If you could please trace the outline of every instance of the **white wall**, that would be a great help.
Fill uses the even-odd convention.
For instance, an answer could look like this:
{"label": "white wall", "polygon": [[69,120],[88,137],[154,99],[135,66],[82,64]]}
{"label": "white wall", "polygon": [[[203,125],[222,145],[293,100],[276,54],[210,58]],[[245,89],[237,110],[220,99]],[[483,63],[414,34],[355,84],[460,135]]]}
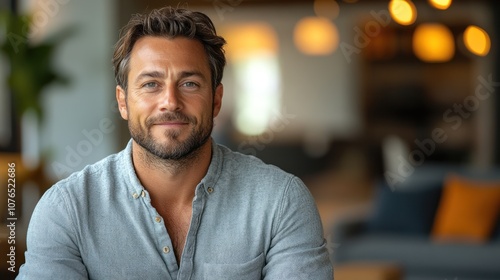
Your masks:
{"label": "white wall", "polygon": [[[287,5],[286,7],[280,6],[262,8],[250,6],[237,6],[232,10],[219,11],[215,8],[204,10],[213,20],[218,29],[238,23],[261,21],[266,22],[272,26],[278,35],[279,45],[279,59],[282,83],[282,105],[284,113],[296,116],[286,126],[285,130],[274,135],[275,140],[290,141],[300,141],[309,134],[321,134],[325,137],[353,137],[361,131],[361,123],[359,111],[359,98],[355,81],[356,65],[354,61],[350,63],[339,50],[330,55],[317,57],[305,55],[296,49],[293,40],[294,26],[302,17],[315,15],[311,5]],[[226,69],[224,80],[225,91],[222,114],[232,111],[234,102],[235,88],[231,64]],[[350,17],[341,18],[342,16],[334,21],[338,28],[341,35],[345,35],[345,26],[341,25]]]}
{"label": "white wall", "polygon": [[[35,20],[33,38],[37,39],[49,37],[66,28],[72,26],[76,27],[76,32],[66,40],[58,49],[55,56],[55,65],[58,71],[70,78],[69,86],[53,85],[47,88],[44,96],[43,103],[45,118],[41,133],[41,151],[48,154],[47,171],[55,179],[63,178],[71,172],[82,169],[86,164],[92,163],[116,151],[116,135],[118,114],[113,110],[114,90],[114,82],[111,64],[112,48],[117,36],[115,1],[87,0],[83,1],[71,0],[29,0],[23,2],[22,9],[33,11]],[[84,130],[88,132],[86,137]]]}

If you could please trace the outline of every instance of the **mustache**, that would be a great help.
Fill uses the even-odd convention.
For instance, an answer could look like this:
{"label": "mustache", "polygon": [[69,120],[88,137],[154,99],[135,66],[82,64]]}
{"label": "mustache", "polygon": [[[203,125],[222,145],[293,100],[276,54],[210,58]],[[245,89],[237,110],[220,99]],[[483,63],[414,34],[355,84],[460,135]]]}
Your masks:
{"label": "mustache", "polygon": [[194,117],[190,117],[179,112],[167,112],[169,113],[165,113],[151,117],[146,120],[146,124],[148,127],[151,126],[156,123],[169,122],[185,122],[193,124],[196,124],[196,120]]}

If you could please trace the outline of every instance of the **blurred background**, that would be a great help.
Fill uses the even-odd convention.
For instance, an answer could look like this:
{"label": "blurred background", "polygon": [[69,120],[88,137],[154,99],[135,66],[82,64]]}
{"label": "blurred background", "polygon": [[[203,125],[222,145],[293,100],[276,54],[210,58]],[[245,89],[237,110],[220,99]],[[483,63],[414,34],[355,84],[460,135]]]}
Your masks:
{"label": "blurred background", "polygon": [[[240,152],[256,156],[300,177],[310,189],[317,202],[338,279],[500,279],[500,209],[499,174],[500,150],[497,144],[500,128],[500,99],[496,96],[500,78],[497,50],[500,21],[495,15],[500,11],[498,2],[482,0],[314,0],[198,0],[194,1],[70,0],[0,0],[0,153],[2,189],[0,196],[0,213],[3,223],[8,224],[15,218],[15,272],[24,261],[26,230],[32,210],[42,193],[55,182],[82,168],[124,148],[130,138],[127,127],[117,112],[111,55],[120,30],[133,14],[168,5],[184,7],[204,12],[211,17],[218,31],[227,41],[226,53],[228,61],[223,80],[225,90],[222,110],[212,134],[216,141]],[[14,233],[5,225],[0,228],[0,266],[5,279],[12,278],[9,237]],[[15,201],[9,201],[8,167],[15,162]]]}

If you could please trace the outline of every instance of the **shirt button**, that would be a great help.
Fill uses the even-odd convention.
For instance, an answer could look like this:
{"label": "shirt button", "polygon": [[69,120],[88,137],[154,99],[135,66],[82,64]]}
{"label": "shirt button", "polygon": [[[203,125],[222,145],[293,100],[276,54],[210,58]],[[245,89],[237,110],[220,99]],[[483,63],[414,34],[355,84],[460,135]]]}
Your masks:
{"label": "shirt button", "polygon": [[139,194],[135,193],[132,194],[132,195],[134,199],[137,199],[139,196]]}
{"label": "shirt button", "polygon": [[144,190],[141,192],[141,196],[144,198],[146,195],[145,191]]}
{"label": "shirt button", "polygon": [[163,247],[163,251],[166,255],[167,254],[170,252],[170,248],[168,246],[164,246],[166,247]]}
{"label": "shirt button", "polygon": [[160,223],[161,221],[161,217],[157,216],[155,218],[155,222]]}
{"label": "shirt button", "polygon": [[208,187],[207,189],[208,193],[213,193],[214,189],[212,187]]}

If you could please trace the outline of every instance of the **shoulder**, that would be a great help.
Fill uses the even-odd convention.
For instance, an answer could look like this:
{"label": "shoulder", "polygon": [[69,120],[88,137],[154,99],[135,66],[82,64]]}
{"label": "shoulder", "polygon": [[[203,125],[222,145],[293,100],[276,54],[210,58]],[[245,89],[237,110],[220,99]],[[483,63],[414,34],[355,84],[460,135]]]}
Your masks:
{"label": "shoulder", "polygon": [[224,180],[228,180],[239,186],[238,189],[247,187],[248,189],[275,196],[283,196],[297,191],[308,194],[308,190],[302,181],[294,175],[285,171],[278,167],[264,162],[260,159],[250,155],[246,155],[233,151],[225,146],[219,145],[219,149],[222,153],[223,157],[223,163],[221,176]]}
{"label": "shoulder", "polygon": [[274,180],[291,180],[296,177],[292,174],[286,172],[278,167],[271,164],[267,164],[257,157],[236,152],[222,145],[218,145],[219,149],[222,153],[223,157],[223,171],[233,173],[233,174],[248,178],[264,178]]}
{"label": "shoulder", "polygon": [[63,196],[67,198],[74,197],[82,198],[88,195],[101,195],[108,190],[109,192],[109,187],[114,185],[122,165],[125,157],[124,151],[111,155],[93,164],[88,165],[81,170],[71,174],[66,178],[59,181],[46,191],[44,195],[47,200],[50,196],[54,199],[58,196]]}
{"label": "shoulder", "polygon": [[[58,182],[55,186],[70,186],[77,185],[80,183],[88,183],[98,179],[101,183],[105,183],[113,177],[109,175],[112,175],[119,167],[119,163],[124,155],[122,151],[120,153],[111,155],[93,164],[88,165],[83,169],[70,175],[70,176]],[[104,182],[101,181],[104,180]]]}

